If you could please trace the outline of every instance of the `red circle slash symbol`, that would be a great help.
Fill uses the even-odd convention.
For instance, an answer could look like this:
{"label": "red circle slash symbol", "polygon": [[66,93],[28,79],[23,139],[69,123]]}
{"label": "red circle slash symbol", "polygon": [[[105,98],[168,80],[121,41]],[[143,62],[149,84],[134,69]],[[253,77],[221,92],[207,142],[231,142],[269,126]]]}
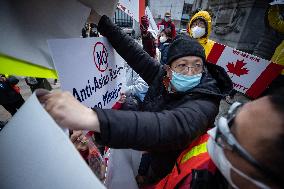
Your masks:
{"label": "red circle slash symbol", "polygon": [[94,57],[94,62],[97,68],[100,72],[105,72],[103,71],[107,70],[108,66],[108,53],[106,48],[102,42],[97,42],[94,47],[93,55]]}

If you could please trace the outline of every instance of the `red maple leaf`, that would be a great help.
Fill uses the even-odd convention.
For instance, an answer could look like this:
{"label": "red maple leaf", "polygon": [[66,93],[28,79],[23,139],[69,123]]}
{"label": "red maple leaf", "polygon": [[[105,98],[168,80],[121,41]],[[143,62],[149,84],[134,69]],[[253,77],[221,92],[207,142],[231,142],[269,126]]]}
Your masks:
{"label": "red maple leaf", "polygon": [[244,63],[244,60],[239,61],[238,59],[237,61],[234,65],[234,63],[228,62],[229,63],[225,66],[228,68],[228,72],[236,75],[239,77],[242,75],[248,74],[249,69],[248,71],[248,69],[244,67],[247,63]]}

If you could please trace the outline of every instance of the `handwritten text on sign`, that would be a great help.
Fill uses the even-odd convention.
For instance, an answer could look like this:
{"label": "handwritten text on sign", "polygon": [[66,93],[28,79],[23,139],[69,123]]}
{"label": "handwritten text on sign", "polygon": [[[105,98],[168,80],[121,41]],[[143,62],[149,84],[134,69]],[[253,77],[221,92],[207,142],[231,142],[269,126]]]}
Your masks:
{"label": "handwritten text on sign", "polygon": [[[123,70],[123,67],[117,67],[117,64],[116,67],[113,71],[113,69],[109,69],[109,74],[103,76],[101,73],[101,75],[97,77],[95,76],[89,80],[87,80],[87,84],[84,85],[83,88],[73,88],[73,96],[77,98],[80,102],[83,102],[89,98],[98,91],[104,87],[105,87],[109,84],[108,83],[113,81],[120,75]],[[122,83],[119,83],[117,87],[112,91],[107,90],[103,96],[102,103],[101,101],[97,103],[94,107],[100,107],[100,108],[104,107],[114,99],[118,99],[116,98],[118,97],[122,87]]]}
{"label": "handwritten text on sign", "polygon": [[223,67],[227,72],[233,82],[234,89],[235,89],[253,98],[257,98],[276,76],[280,73],[282,68],[273,63],[269,61],[253,55],[232,48],[221,44],[215,43],[208,56],[207,61],[211,63],[216,64]]}
{"label": "handwritten text on sign", "polygon": [[87,38],[83,39],[68,39],[50,40],[49,43],[55,65],[58,72],[62,89],[70,91],[77,100],[89,107],[111,108],[115,102],[119,99],[121,91],[125,82],[125,72],[122,59],[111,46],[105,38]]}
{"label": "handwritten text on sign", "polygon": [[106,48],[103,43],[99,42],[97,42],[94,47],[93,55],[94,57],[94,61],[97,68],[100,72],[104,72],[108,67],[108,53]]}

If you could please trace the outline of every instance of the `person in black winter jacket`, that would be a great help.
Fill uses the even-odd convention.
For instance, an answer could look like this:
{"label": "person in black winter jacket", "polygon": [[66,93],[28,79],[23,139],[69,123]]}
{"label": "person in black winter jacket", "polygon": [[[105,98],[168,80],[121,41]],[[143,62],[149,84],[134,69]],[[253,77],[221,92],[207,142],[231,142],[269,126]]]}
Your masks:
{"label": "person in black winter jacket", "polygon": [[194,139],[203,134],[212,126],[219,109],[220,100],[227,95],[232,89],[232,83],[224,69],[216,65],[206,63],[204,49],[196,40],[186,36],[175,38],[168,51],[167,66],[162,65],[154,59],[149,56],[137,43],[117,26],[106,16],[96,16],[100,19],[98,25],[98,31],[105,36],[114,48],[120,55],[148,84],[149,88],[139,111],[125,111],[95,108],[92,110],[82,105],[68,92],[62,92],[52,93],[39,97],[40,101],[45,104],[45,108],[54,119],[60,126],[75,130],[90,130],[95,131],[95,138],[98,143],[114,148],[131,148],[137,150],[147,151],[151,153],[151,162],[150,169],[153,176],[157,179],[162,178],[170,172],[174,165],[177,157]]}
{"label": "person in black winter jacket", "polygon": [[162,30],[160,34],[159,40],[160,42],[159,49],[161,53],[161,58],[160,63],[163,65],[167,63],[167,56],[169,47],[172,40],[171,37],[171,30],[169,28],[165,28],[167,29]]}
{"label": "person in black winter jacket", "polygon": [[39,88],[45,89],[51,91],[52,89],[52,88],[50,84],[46,78],[38,78],[29,77],[25,78],[26,85],[27,84],[30,88],[33,93],[36,89],[41,89]]}
{"label": "person in black winter jacket", "polygon": [[0,104],[13,116],[22,105],[25,102],[19,91],[16,90],[15,86],[19,81],[18,79],[12,76],[7,78],[3,75],[0,75]]}

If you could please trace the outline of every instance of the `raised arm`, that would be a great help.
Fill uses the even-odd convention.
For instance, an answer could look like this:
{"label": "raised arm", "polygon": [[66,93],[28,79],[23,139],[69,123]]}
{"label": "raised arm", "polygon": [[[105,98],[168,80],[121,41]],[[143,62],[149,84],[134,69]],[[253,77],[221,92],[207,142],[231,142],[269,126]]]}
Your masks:
{"label": "raised arm", "polygon": [[98,26],[98,30],[102,35],[106,37],[114,48],[125,61],[141,76],[143,80],[147,82],[150,86],[155,77],[162,67],[159,63],[148,54],[143,49],[136,41],[125,33],[117,26],[105,15],[101,17]]}

